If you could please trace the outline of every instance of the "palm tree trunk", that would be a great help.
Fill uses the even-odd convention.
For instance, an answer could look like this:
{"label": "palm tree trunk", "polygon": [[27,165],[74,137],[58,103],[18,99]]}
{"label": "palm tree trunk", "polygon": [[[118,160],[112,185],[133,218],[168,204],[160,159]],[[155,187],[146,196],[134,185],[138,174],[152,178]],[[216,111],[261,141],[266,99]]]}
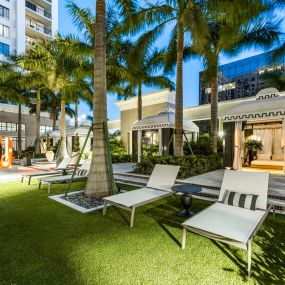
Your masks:
{"label": "palm tree trunk", "polygon": [[61,105],[60,122],[60,139],[61,139],[60,143],[59,158],[62,159],[68,156],[67,152],[66,139],[66,128],[65,111],[65,101],[63,98],[61,101]]}
{"label": "palm tree trunk", "polygon": [[106,55],[105,32],[105,0],[96,0],[96,23],[95,46],[94,69],[94,74],[93,113],[93,135],[92,158],[92,162],[85,191],[86,197],[99,199],[111,194],[111,182],[109,178],[109,172],[107,155],[106,142],[103,128],[103,124],[107,124],[107,110],[106,87]]}
{"label": "palm tree trunk", "polygon": [[[138,86],[138,96],[137,100],[138,120],[139,122],[142,118],[142,87],[140,83]],[[138,152],[137,161],[140,162],[141,162],[142,158],[142,132],[143,131],[139,130],[137,132],[137,140]]]}
{"label": "palm tree trunk", "polygon": [[41,102],[41,94],[40,89],[37,90],[36,107],[36,135],[35,152],[36,154],[40,154],[40,120]]}
{"label": "palm tree trunk", "polygon": [[57,108],[55,107],[53,107],[51,113],[52,111],[52,116],[53,126],[53,130],[56,130],[56,126],[57,116]]}
{"label": "palm tree trunk", "polygon": [[22,152],[22,127],[21,129],[22,121],[21,106],[21,102],[19,102],[18,105],[18,130],[17,128],[18,133],[18,137],[17,142],[18,146],[17,150],[20,155]]}
{"label": "palm tree trunk", "polygon": [[175,125],[174,148],[174,155],[178,156],[183,155],[183,59],[184,37],[184,26],[182,22],[178,22],[178,32],[177,55],[177,61],[176,84],[176,93],[175,106],[176,110],[175,115]]}
{"label": "palm tree trunk", "polygon": [[75,128],[78,128],[78,106],[79,104],[78,99],[76,99],[75,104]]}
{"label": "palm tree trunk", "polygon": [[137,101],[138,117],[138,121],[142,119],[142,87],[140,83],[138,86],[138,94]]}
{"label": "palm tree trunk", "polygon": [[217,137],[218,117],[218,86],[217,77],[214,77],[211,81],[211,149],[213,153],[217,153]]}

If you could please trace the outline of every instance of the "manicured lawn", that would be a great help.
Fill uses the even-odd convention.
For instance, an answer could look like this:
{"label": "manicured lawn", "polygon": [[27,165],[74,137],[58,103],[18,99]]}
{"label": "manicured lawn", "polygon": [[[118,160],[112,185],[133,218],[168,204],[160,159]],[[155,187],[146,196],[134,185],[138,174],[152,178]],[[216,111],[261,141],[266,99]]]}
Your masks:
{"label": "manicured lawn", "polygon": [[[252,278],[247,279],[247,255],[246,251],[214,242],[194,234],[189,234],[186,250],[182,251],[180,247],[182,219],[175,217],[175,213],[180,207],[179,198],[174,196],[137,209],[134,229],[128,227],[129,212],[109,207],[105,217],[99,212],[88,214],[81,214],[48,198],[46,187],[39,191],[35,182],[30,186],[14,182],[0,185],[0,284],[53,284],[196,284],[252,284],[285,284],[285,217],[278,215],[274,224],[270,215],[253,243],[253,257]],[[200,211],[210,203],[194,200],[193,210]],[[65,185],[53,186],[53,193],[60,193],[64,191]],[[75,188],[80,188],[84,184],[76,184]]]}

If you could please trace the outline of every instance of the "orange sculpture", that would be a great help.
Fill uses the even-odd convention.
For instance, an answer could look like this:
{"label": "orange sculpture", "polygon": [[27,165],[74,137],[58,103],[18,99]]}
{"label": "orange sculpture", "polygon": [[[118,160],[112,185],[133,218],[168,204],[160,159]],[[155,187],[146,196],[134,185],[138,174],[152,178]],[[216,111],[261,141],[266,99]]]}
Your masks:
{"label": "orange sculpture", "polygon": [[[0,167],[3,168],[10,168],[12,167],[13,151],[12,149],[13,147],[12,139],[8,137],[6,137],[5,140],[5,151],[3,157],[1,152],[0,154]],[[0,135],[0,144],[2,147],[2,138]]]}

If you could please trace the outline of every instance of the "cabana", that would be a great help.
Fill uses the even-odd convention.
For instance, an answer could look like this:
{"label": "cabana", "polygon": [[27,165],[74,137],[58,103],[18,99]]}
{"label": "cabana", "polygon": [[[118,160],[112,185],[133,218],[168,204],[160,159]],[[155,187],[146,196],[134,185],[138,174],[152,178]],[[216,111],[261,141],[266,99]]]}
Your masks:
{"label": "cabana", "polygon": [[226,166],[232,166],[233,169],[240,170],[244,161],[246,163],[244,143],[247,139],[254,139],[262,141],[263,146],[262,150],[257,152],[257,154],[253,161],[248,161],[251,167],[282,169],[285,174],[285,153],[284,149],[285,137],[285,96],[275,88],[267,88],[258,92],[256,96],[256,100],[243,102],[230,109],[224,118],[225,147],[224,151],[225,157],[225,162]]}
{"label": "cabana", "polygon": [[[83,146],[89,131],[90,127],[90,125],[81,125],[78,127],[69,127],[66,129],[66,133],[68,152],[72,153],[71,152],[74,141],[74,137],[77,135],[79,138],[79,144],[81,148]],[[59,130],[55,130],[43,134],[41,135],[41,139],[42,143],[41,144],[42,148],[45,148],[45,145],[47,137],[48,137],[52,140],[52,144],[55,145],[60,139],[60,132]],[[92,140],[93,137],[91,132],[86,145],[85,150],[91,150]],[[41,151],[44,152],[44,149]]]}
{"label": "cabana", "polygon": [[[158,115],[148,116],[137,122],[133,124],[132,130],[133,132],[133,150],[137,149],[138,153],[138,161],[142,160],[141,159],[142,149],[142,143],[143,141],[148,144],[154,144],[158,143],[159,147],[159,155],[171,153],[173,147],[172,142],[175,125],[175,113],[170,111],[166,111],[164,112],[160,112]],[[196,140],[199,132],[199,127],[194,123],[191,120],[183,118],[183,127],[184,133],[186,138],[190,140]]]}

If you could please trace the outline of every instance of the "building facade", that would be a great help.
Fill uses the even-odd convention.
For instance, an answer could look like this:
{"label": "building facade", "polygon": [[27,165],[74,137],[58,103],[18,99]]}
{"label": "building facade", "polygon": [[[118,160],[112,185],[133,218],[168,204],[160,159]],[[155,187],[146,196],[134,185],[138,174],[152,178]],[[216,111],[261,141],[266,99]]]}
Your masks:
{"label": "building facade", "polygon": [[[132,151],[133,127],[137,121],[137,97],[116,102],[116,104],[120,110],[120,120],[108,121],[109,131],[113,132],[114,131],[120,129],[122,142],[124,146],[131,155]],[[142,96],[143,108],[143,118],[154,115],[158,115],[159,113],[170,109],[174,110],[175,106],[174,104],[175,100],[175,92],[171,92],[168,90],[163,90],[161,91],[153,92]],[[205,104],[196,106],[183,108],[183,118],[190,120],[199,127],[199,132],[202,133],[209,132],[210,128],[211,104]],[[244,102],[246,103],[255,102],[256,100],[255,96],[253,97],[242,98],[224,101],[218,103],[218,123],[219,121],[218,130],[220,136],[224,136],[224,118],[232,108]],[[285,96],[285,92],[279,92],[280,96]]]}
{"label": "building facade", "polygon": [[[13,143],[13,147],[16,151],[18,149],[17,145],[18,129],[19,126],[18,121],[18,106],[10,104],[0,104],[0,136],[5,137],[11,137]],[[30,108],[22,106],[21,115],[22,144],[22,149],[24,150],[30,147],[33,147],[36,139],[36,118],[34,114],[30,114]],[[45,112],[41,112],[40,125],[40,132],[44,133],[52,130],[53,122],[51,118],[49,113]]]}
{"label": "building facade", "polygon": [[[276,71],[282,73],[284,72],[284,55],[277,60],[273,60],[273,51],[269,51],[261,54],[219,66],[218,85],[218,100],[221,101],[253,97],[257,94],[257,92],[266,87],[264,82],[260,76],[266,72]],[[211,89],[209,84],[203,81],[203,70],[199,75],[199,105],[208,104],[211,100]]]}
{"label": "building facade", "polygon": [[40,38],[50,38],[54,36],[58,29],[58,0],[0,0],[0,57],[16,52],[17,54],[21,54],[35,41]]}

